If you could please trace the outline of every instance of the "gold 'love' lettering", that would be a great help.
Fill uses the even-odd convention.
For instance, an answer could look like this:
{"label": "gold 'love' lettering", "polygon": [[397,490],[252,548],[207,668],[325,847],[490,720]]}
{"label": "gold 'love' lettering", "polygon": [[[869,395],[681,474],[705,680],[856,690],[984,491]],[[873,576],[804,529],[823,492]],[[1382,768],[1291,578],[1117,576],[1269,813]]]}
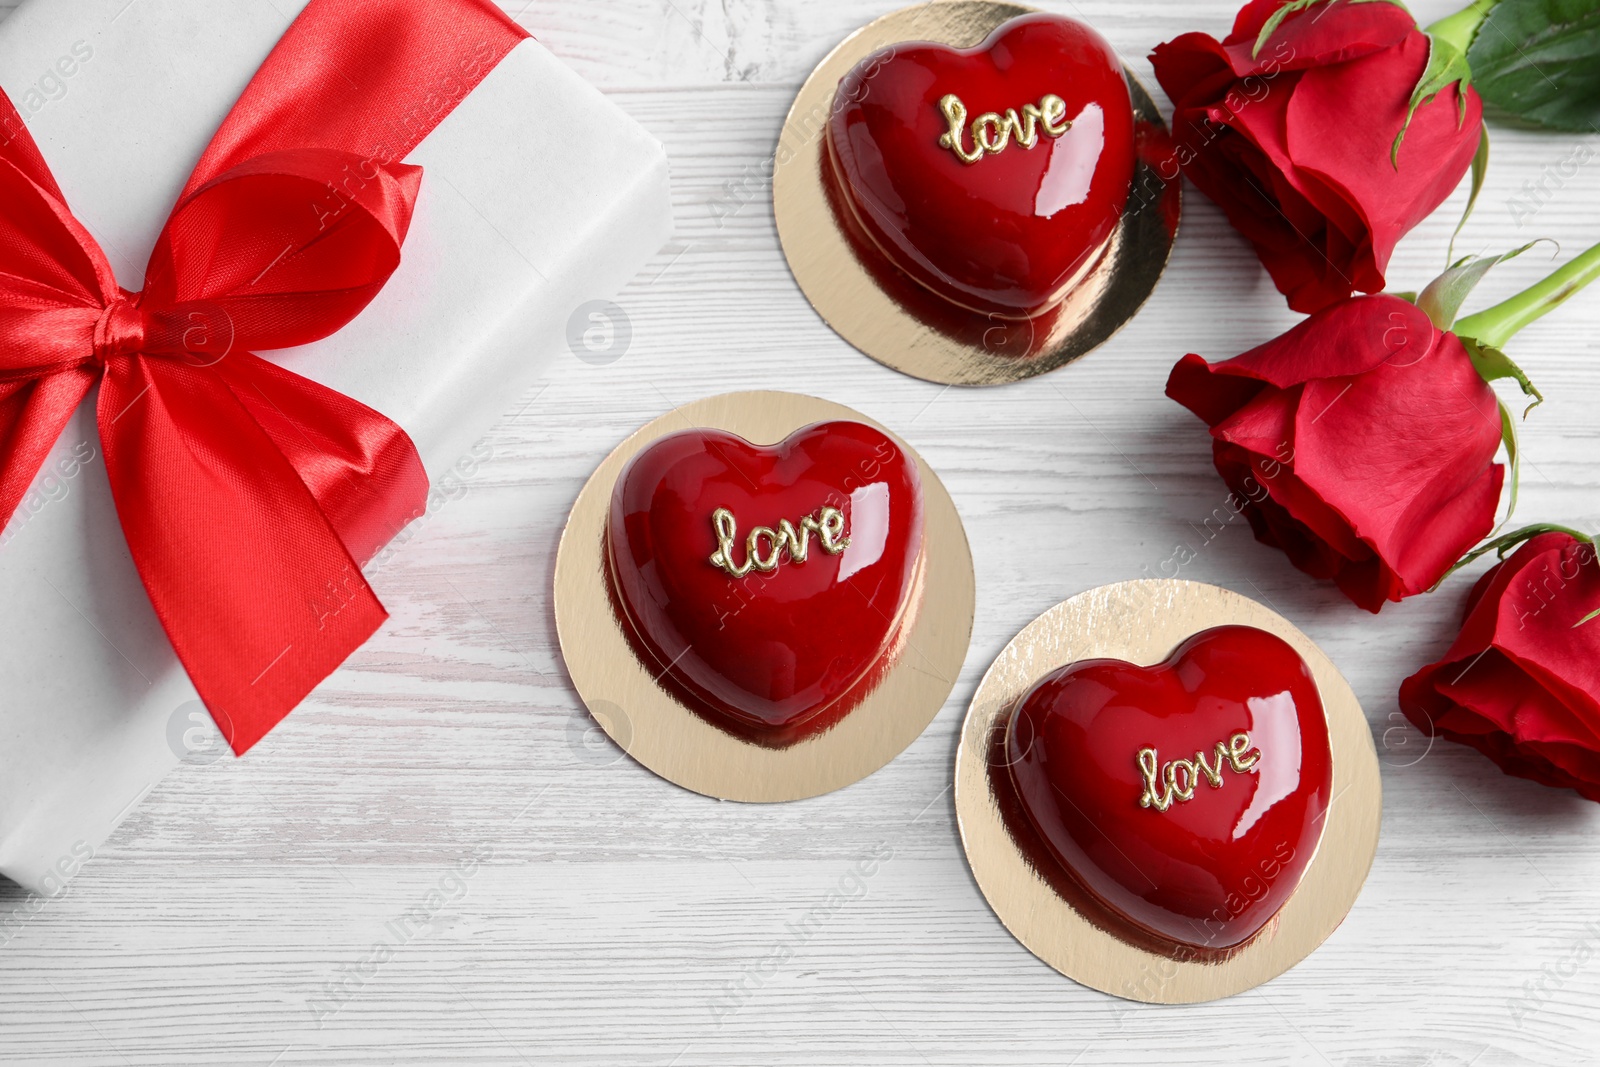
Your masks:
{"label": "gold 'love' lettering", "polygon": [[[1013,140],[1027,150],[1038,144],[1040,128],[1050,137],[1058,137],[1066,133],[1073,125],[1066,115],[1067,106],[1063,98],[1053,94],[1045,94],[1038,104],[1023,104],[1020,117],[1016,109],[1007,109],[1004,114],[989,112],[979,115],[968,127],[966,107],[956,94],[946,94],[939,102],[939,107],[948,125],[948,131],[939,137],[939,146],[951,149],[964,164],[975,164],[987,154],[998,154]],[[966,145],[965,137],[970,132],[972,143],[970,150]]]}
{"label": "gold 'love' lettering", "polygon": [[1140,806],[1166,812],[1174,802],[1185,802],[1192,799],[1202,778],[1214,789],[1222,786],[1222,772],[1225,764],[1238,774],[1255,773],[1261,758],[1259,750],[1252,749],[1248,733],[1238,732],[1227,741],[1217,743],[1209,762],[1204,752],[1197,751],[1193,760],[1179,759],[1160,765],[1155,747],[1146,747],[1139,750],[1137,759],[1144,782],[1144,790],[1139,801]]}
{"label": "gold 'love' lettering", "polygon": [[776,529],[760,526],[753,528],[745,540],[745,561],[741,564],[734,561],[734,547],[737,541],[737,522],[732,511],[718,507],[711,517],[719,548],[710,556],[710,562],[735,578],[743,578],[753,570],[765,574],[775,572],[784,553],[795,563],[804,563],[808,557],[810,537],[815,532],[824,551],[832,555],[841,554],[850,543],[845,533],[845,516],[837,507],[825,506],[815,515],[802,518],[797,526],[786,519],[779,522]]}

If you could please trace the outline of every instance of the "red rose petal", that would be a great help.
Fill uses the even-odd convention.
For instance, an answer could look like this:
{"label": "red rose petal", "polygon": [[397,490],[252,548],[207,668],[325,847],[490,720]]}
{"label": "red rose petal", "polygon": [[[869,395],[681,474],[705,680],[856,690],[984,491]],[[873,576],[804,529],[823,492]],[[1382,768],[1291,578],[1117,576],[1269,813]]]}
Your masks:
{"label": "red rose petal", "polygon": [[1205,33],[1187,33],[1154,48],[1150,57],[1158,82],[1180,111],[1196,103],[1203,104],[1218,100],[1236,80],[1229,63],[1229,58],[1219,43]]}
{"label": "red rose petal", "polygon": [[1287,106],[1288,154],[1300,169],[1320,175],[1332,187],[1338,187],[1366,220],[1371,233],[1370,266],[1381,276],[1400,237],[1429,215],[1451,194],[1466,172],[1478,147],[1482,108],[1475,93],[1470,94],[1465,124],[1459,120],[1459,98],[1452,87],[1416,111],[1402,147],[1398,169],[1390,163],[1392,144],[1404,125],[1411,92],[1427,64],[1430,46],[1426,36],[1417,31],[1401,47],[1348,63],[1307,70]]}
{"label": "red rose petal", "polygon": [[[1310,314],[1357,291],[1380,292],[1396,241],[1446,200],[1468,170],[1479,141],[1482,102],[1469,89],[1463,122],[1456,88],[1447,88],[1417,111],[1401,150],[1399,171],[1390,162],[1390,148],[1405,122],[1413,89],[1426,65],[1430,43],[1401,4],[1380,0],[1320,4],[1291,15],[1275,31],[1258,58],[1251,55],[1262,27],[1283,6],[1281,0],[1253,0],[1238,13],[1233,33],[1223,43],[1203,34],[1186,34],[1153,50],[1151,58],[1159,80],[1175,104],[1174,122],[1182,170],[1250,242],[1292,308]],[[1230,133],[1208,131],[1205,119],[1228,126]]]}
{"label": "red rose petal", "polygon": [[1246,449],[1258,456],[1284,463],[1293,458],[1296,413],[1298,409],[1302,387],[1298,386],[1288,390],[1263,389],[1237,410],[1213,426],[1213,436]]}
{"label": "red rose petal", "polygon": [[1591,749],[1600,748],[1600,736],[1593,721],[1587,723],[1555,694],[1545,688],[1520,665],[1499,650],[1491,650],[1454,670],[1447,670],[1434,686],[1441,695],[1479,715],[1496,729],[1515,736],[1519,741],[1581,746]]}
{"label": "red rose petal", "polygon": [[1554,531],[1533,538],[1478,580],[1468,600],[1468,615],[1461,632],[1444,659],[1421,670],[1401,684],[1400,707],[1420,729],[1478,749],[1508,773],[1560,788],[1572,788],[1588,799],[1600,800],[1600,629],[1573,624],[1600,604],[1600,570],[1592,546]]}
{"label": "red rose petal", "polygon": [[[1223,44],[1234,71],[1241,78],[1276,65],[1291,71],[1344,63],[1393,48],[1417,30],[1415,19],[1401,5],[1385,2],[1348,3],[1336,0],[1291,15],[1276,29],[1257,57],[1251,57],[1261,30],[1272,12],[1261,18],[1259,9],[1250,13],[1248,20],[1242,11],[1234,32]],[[1274,10],[1283,4],[1274,2],[1264,6]],[[1255,32],[1238,33],[1241,28],[1247,29]]]}
{"label": "red rose petal", "polygon": [[1201,356],[1192,353],[1183,357],[1170,373],[1165,392],[1167,396],[1182,404],[1211,426],[1216,426],[1245,404],[1266,386],[1257,379],[1240,374],[1215,373],[1217,365],[1208,364]]}
{"label": "red rose petal", "polygon": [[1215,373],[1247,375],[1283,388],[1321,378],[1346,378],[1362,375],[1391,360],[1409,361],[1411,352],[1425,353],[1432,348],[1436,331],[1424,313],[1407,301],[1387,294],[1343,301],[1312,316],[1284,334],[1233,359],[1213,365]]}
{"label": "red rose petal", "polygon": [[1169,376],[1167,392],[1212,426],[1217,467],[1235,489],[1248,477],[1259,482],[1276,511],[1254,502],[1262,514],[1250,518],[1259,540],[1285,549],[1297,566],[1319,577],[1333,577],[1350,598],[1369,610],[1430,589],[1493,525],[1506,471],[1494,460],[1501,443],[1501,417],[1494,393],[1478,375],[1458,337],[1437,331],[1420,309],[1394,296],[1345,299],[1270,342],[1231,360],[1209,365],[1193,354],[1179,361]]}
{"label": "red rose petal", "polygon": [[1225,39],[1229,44],[1245,40],[1254,41],[1269,20],[1289,0],[1250,0],[1238,11],[1231,34]]}
{"label": "red rose petal", "polygon": [[1389,362],[1364,375],[1307,384],[1296,420],[1295,472],[1315,496],[1337,510],[1401,578],[1406,592],[1419,593],[1432,586],[1450,566],[1492,530],[1504,470],[1492,462],[1501,442],[1501,423],[1494,392],[1479,378],[1455,335],[1444,334],[1425,358],[1408,364]]}

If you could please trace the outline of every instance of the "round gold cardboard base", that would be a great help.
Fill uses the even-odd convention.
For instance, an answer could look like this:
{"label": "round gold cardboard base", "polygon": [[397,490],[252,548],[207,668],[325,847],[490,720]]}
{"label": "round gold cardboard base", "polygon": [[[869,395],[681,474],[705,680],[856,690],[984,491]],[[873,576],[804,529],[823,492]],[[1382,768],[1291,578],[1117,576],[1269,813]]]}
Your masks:
{"label": "round gold cardboard base", "polygon": [[[909,375],[942,384],[993,385],[1016,381],[1059,368],[1103,344],[1131,319],[1152,293],[1169,259],[1181,209],[1181,183],[1164,180],[1155,165],[1140,160],[1128,205],[1101,261],[1060,305],[1032,319],[1016,320],[970,311],[944,301],[890,267],[871,269],[853,249],[823,177],[826,129],[839,80],[862,59],[886,46],[909,41],[930,41],[960,48],[978,45],[997,25],[1036,8],[986,0],[935,0],[885,15],[849,36],[820,63],[801,88],[780,134],[773,179],[774,212],[781,242],[794,277],[816,310],[840,336],[871,358]],[[1130,71],[1126,73],[1137,122],[1166,130],[1164,119],[1144,88]]]}
{"label": "round gold cardboard base", "polygon": [[[987,672],[972,700],[957,757],[955,798],[960,834],[977,883],[1002,923],[1036,956],[1077,982],[1127,999],[1153,1003],[1191,1003],[1220,999],[1254,987],[1286,971],[1320,945],[1344,919],[1367,877],[1377,847],[1381,818],[1381,782],[1370,729],[1353,691],[1325,654],[1290,622],[1258,603],[1222,588],[1179,580],[1138,580],[1092,589],[1050,609],[1014,637]],[[987,754],[997,724],[1046,673],[1085,658],[1110,657],[1145,666],[1157,664],[1193,633],[1229,623],[1252,626],[1284,638],[1298,651],[1313,672],[1328,720],[1333,760],[1332,798],[1318,848],[1291,898],[1256,937],[1230,953],[1203,960],[1181,952],[1165,954],[1132,945],[1094,922],[1063,898],[1026,858],[1002,816],[993,763]]]}
{"label": "round gold cardboard base", "polygon": [[[690,790],[721,799],[757,802],[795,801],[844,787],[885,766],[919,736],[944,704],[959,674],[969,644],[976,600],[972,556],[958,512],[937,476],[915,451],[884,427],[845,406],[781,391],[726,394],[689,404],[646,425],[616,448],[591,476],[574,505],[557,553],[554,600],[560,646],[575,688],[597,721],[623,750],[657,774]],[[718,729],[678,701],[639,660],[612,605],[606,572],[605,531],[612,490],[623,467],[634,455],[660,437],[686,429],[711,428],[732,432],[757,445],[773,445],[802,427],[831,419],[868,423],[890,436],[918,465],[924,499],[924,573],[921,606],[901,645],[901,652],[880,683],[838,723],[823,732],[782,749],[763,748]]]}

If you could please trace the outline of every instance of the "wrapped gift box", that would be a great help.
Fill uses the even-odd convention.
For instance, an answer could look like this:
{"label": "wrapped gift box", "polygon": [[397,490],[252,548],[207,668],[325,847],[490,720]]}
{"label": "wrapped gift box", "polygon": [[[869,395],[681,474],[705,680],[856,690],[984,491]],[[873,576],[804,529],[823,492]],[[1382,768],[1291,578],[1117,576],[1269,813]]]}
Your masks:
{"label": "wrapped gift box", "polygon": [[[408,431],[435,485],[564,345],[568,319],[581,304],[613,294],[664,244],[671,228],[666,160],[661,145],[534,40],[519,44],[406,160],[426,170],[400,269],[362,315],[327,340],[267,357],[372,407]],[[148,791],[179,761],[193,690],[149,604],[120,529],[101,455],[91,396],[74,417],[0,544],[0,874],[42,892],[55,893]],[[220,123],[304,0],[151,0],[26,0],[0,27],[0,83],[26,122],[75,213],[106,251],[124,288],[139,290],[144,265],[175,198]]]}

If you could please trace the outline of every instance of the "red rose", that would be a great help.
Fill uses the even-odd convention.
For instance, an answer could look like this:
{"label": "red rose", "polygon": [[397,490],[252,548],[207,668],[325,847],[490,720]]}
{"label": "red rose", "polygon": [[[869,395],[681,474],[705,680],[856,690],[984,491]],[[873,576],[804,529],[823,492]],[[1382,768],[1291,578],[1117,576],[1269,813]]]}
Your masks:
{"label": "red rose", "polygon": [[[1151,57],[1158,80],[1173,101],[1177,162],[1199,190],[1221,207],[1232,225],[1248,239],[1292,309],[1310,313],[1357,292],[1381,292],[1391,254],[1399,239],[1441,205],[1466,173],[1479,146],[1482,108],[1476,92],[1450,84],[1418,109],[1405,127],[1412,94],[1429,63],[1430,41],[1403,7],[1389,0],[1331,0],[1291,12],[1253,57],[1259,34],[1287,0],[1254,0],[1239,11],[1232,34],[1222,41],[1194,32],[1157,47]],[[1403,128],[1406,132],[1395,161],[1390,152]]]}
{"label": "red rose", "polygon": [[1355,603],[1376,613],[1384,602],[1430,590],[1493,527],[1506,469],[1493,460],[1503,437],[1499,404],[1456,335],[1436,328],[1424,312],[1398,297],[1380,295],[1347,299],[1313,316],[1280,337],[1229,361],[1208,365],[1199,355],[1188,355],[1172,370],[1165,392],[1210,425],[1215,463],[1260,542],[1283,549],[1295,566],[1317,578],[1331,578]]}
{"label": "red rose", "polygon": [[1479,579],[1470,596],[1463,629],[1443,659],[1405,680],[1400,691],[1400,706],[1411,721],[1426,733],[1472,746],[1493,760],[1506,773],[1557,787],[1570,787],[1589,800],[1600,801],[1600,620],[1580,622],[1600,605],[1600,573],[1594,545],[1560,531],[1537,535]]}

